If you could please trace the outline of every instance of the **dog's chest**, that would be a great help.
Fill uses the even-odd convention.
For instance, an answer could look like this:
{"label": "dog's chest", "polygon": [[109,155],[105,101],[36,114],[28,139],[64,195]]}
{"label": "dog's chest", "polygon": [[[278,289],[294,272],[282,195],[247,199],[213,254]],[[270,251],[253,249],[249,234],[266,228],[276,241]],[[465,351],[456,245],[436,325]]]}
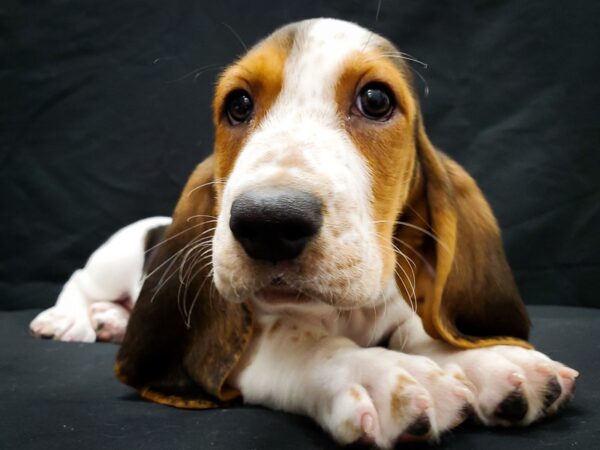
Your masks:
{"label": "dog's chest", "polygon": [[257,322],[263,330],[283,327],[288,328],[293,332],[297,330],[311,331],[330,336],[339,336],[348,338],[363,347],[381,345],[386,341],[390,334],[410,318],[414,316],[414,312],[399,295],[373,306],[351,310],[338,310],[332,307],[323,305],[313,308],[255,308]]}

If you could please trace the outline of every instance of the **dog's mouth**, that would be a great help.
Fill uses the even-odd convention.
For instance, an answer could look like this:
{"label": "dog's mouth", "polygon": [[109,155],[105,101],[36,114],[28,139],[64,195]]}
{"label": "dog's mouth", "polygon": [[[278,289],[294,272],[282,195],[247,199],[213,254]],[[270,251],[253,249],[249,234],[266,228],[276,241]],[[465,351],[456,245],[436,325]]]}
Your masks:
{"label": "dog's mouth", "polygon": [[315,299],[298,289],[287,283],[283,277],[278,275],[272,278],[269,284],[256,291],[253,296],[254,301],[263,302],[269,304],[302,304],[315,301]]}

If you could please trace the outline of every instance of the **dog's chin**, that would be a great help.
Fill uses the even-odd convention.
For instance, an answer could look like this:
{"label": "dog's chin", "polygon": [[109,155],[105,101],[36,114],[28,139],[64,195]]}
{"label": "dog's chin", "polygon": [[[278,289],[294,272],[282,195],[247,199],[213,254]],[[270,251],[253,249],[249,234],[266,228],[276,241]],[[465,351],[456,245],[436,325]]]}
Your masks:
{"label": "dog's chin", "polygon": [[292,305],[298,305],[310,303],[318,301],[314,296],[311,296],[299,290],[294,289],[288,286],[274,286],[270,285],[259,290],[252,294],[251,299],[253,302],[275,305],[287,304]]}
{"label": "dog's chin", "polygon": [[373,307],[374,303],[373,300],[364,300],[356,299],[340,302],[330,295],[326,296],[316,292],[297,289],[287,284],[275,285],[271,283],[254,291],[241,292],[237,291],[233,298],[229,298],[224,296],[226,300],[237,303],[246,302],[261,310],[269,311],[273,312],[278,311],[320,311],[324,312],[332,310],[338,310],[349,311],[359,309],[366,306]]}

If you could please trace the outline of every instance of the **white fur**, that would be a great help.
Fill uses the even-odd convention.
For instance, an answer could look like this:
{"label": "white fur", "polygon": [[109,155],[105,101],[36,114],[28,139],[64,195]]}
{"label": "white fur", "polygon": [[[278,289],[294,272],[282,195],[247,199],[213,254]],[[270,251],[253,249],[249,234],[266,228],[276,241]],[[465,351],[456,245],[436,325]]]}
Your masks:
{"label": "white fur", "polygon": [[[554,412],[570,394],[576,372],[538,352],[515,347],[500,346],[473,350],[458,350],[427,336],[421,321],[402,298],[393,280],[382,280],[382,264],[375,235],[370,204],[371,180],[367,165],[338,122],[333,89],[345,57],[372,44],[380,38],[353,24],[328,19],[300,22],[295,43],[285,67],[284,87],[261,126],[249,137],[226,184],[213,243],[215,283],[221,295],[231,301],[252,300],[261,332],[257,332],[247,353],[227,382],[240,389],[246,402],[309,415],[343,444],[362,439],[388,449],[398,440],[412,438],[406,433],[412,423],[425,413],[432,427],[426,438],[433,439],[462,422],[464,405],[471,404],[484,424],[509,425],[493,414],[500,403],[516,389],[523,389],[531,403],[522,425]],[[32,333],[62,340],[92,341],[103,331],[110,330],[104,340],[119,340],[128,315],[115,301],[127,295],[134,301],[139,292],[142,273],[144,238],[149,227],[169,223],[169,218],[151,218],[121,230],[91,256],[84,269],[75,272],[62,291],[55,307],[41,313],[31,324]],[[235,241],[228,226],[231,202],[241,193],[254,188],[279,184],[295,186],[319,196],[328,214],[319,237],[299,261],[279,264],[275,267],[249,260]],[[267,285],[274,276],[322,301],[297,305],[265,303],[253,293]],[[547,409],[543,407],[543,391],[554,376],[562,387],[561,397]],[[302,164],[296,166],[282,163],[291,154],[301,158]],[[328,257],[310,257],[316,245]],[[389,340],[389,349],[373,347]],[[339,279],[348,281],[340,286],[333,285]]]}
{"label": "white fur", "polygon": [[[146,235],[150,229],[171,223],[171,217],[153,217],[138,221],[123,228],[112,236],[90,256],[83,269],[76,270],[64,286],[54,306],[40,313],[31,323],[30,330],[35,335],[66,341],[94,342],[98,331],[108,341],[117,339],[123,336],[129,313],[120,305],[107,306],[105,302],[129,302],[131,307],[140,293],[144,260],[144,251]],[[97,304],[104,304],[104,308],[99,308]]]}

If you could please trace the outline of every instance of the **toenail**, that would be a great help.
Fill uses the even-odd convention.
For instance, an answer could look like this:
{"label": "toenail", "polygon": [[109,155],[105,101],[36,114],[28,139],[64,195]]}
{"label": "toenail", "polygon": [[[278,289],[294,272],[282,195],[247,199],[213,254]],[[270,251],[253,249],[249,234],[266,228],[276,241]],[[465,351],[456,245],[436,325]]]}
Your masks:
{"label": "toenail", "polygon": [[558,371],[561,376],[567,378],[571,378],[573,379],[578,377],[579,376],[579,372],[575,370],[568,367],[561,367]]}
{"label": "toenail", "polygon": [[459,398],[464,399],[466,399],[470,392],[467,387],[461,386],[456,386],[453,391],[455,395]]}
{"label": "toenail", "polygon": [[522,385],[526,380],[525,376],[522,374],[518,372],[514,372],[509,375],[509,381],[513,386],[518,387]]}
{"label": "toenail", "polygon": [[426,396],[422,395],[418,395],[414,400],[416,405],[418,409],[422,411],[430,407],[431,404],[429,399]]}
{"label": "toenail", "polygon": [[368,435],[372,434],[374,425],[373,417],[369,414],[364,414],[361,419],[361,425],[362,431]]}

